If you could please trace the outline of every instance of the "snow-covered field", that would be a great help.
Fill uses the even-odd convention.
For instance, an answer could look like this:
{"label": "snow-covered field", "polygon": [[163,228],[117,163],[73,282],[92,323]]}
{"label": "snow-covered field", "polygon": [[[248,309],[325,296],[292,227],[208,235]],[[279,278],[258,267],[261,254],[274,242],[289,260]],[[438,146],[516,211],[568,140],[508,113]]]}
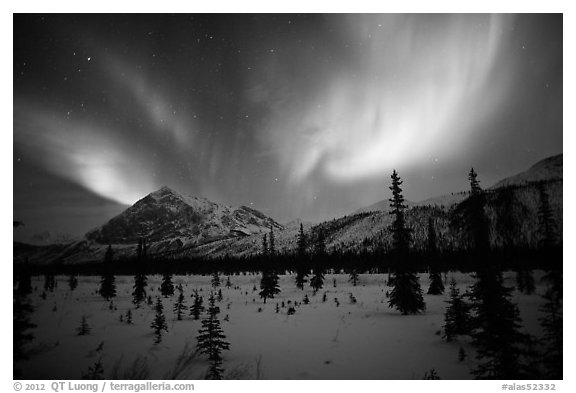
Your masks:
{"label": "snow-covered field", "polygon": [[[232,288],[225,287],[226,277],[221,275],[223,299],[219,304],[222,327],[231,345],[230,350],[223,353],[225,378],[260,379],[421,379],[427,371],[433,368],[442,379],[471,379],[470,370],[475,364],[473,351],[466,339],[448,343],[440,335],[447,295],[435,296],[425,295],[427,310],[423,315],[403,316],[387,306],[385,275],[361,274],[358,286],[351,286],[346,274],[327,274],[324,287],[314,296],[309,286],[303,291],[295,288],[293,276],[280,275],[281,294],[264,304],[258,295],[260,275],[231,275]],[[97,293],[100,277],[82,276],[76,289],[70,292],[67,276],[57,276],[57,288],[42,299],[44,277],[34,277],[32,285],[35,289],[30,298],[35,310],[32,316],[34,340],[26,344],[30,359],[16,364],[25,379],[78,379],[101,358],[105,378],[126,378],[136,375],[143,379],[204,378],[208,365],[205,355],[186,356],[186,346],[193,351],[201,324],[186,312],[184,319],[178,322],[173,311],[178,292],[171,298],[162,298],[168,327],[160,344],[154,344],[153,330],[149,327],[155,314],[153,307],[144,303],[137,309],[132,302],[133,276],[116,276],[117,297],[113,299],[113,307]],[[526,331],[539,336],[538,309],[542,302],[541,272],[535,272],[537,290],[535,295],[514,294],[514,302],[518,302]],[[193,289],[199,289],[207,308],[211,276],[173,276],[174,283],[183,285],[187,306],[191,306]],[[160,293],[161,276],[148,276],[147,292],[154,300]],[[448,280],[455,277],[462,292],[474,281],[468,274],[448,273]],[[84,314],[91,330],[90,335],[78,336],[76,331]],[[120,321],[129,308],[133,312],[133,325]],[[458,359],[458,352],[462,346],[468,355],[462,363]],[[420,275],[424,294],[428,286],[428,275]],[[298,302],[294,315],[288,315],[289,302]],[[513,273],[506,273],[507,285],[514,286]],[[306,293],[310,304],[301,303]],[[350,293],[357,299],[356,303],[351,302]]]}

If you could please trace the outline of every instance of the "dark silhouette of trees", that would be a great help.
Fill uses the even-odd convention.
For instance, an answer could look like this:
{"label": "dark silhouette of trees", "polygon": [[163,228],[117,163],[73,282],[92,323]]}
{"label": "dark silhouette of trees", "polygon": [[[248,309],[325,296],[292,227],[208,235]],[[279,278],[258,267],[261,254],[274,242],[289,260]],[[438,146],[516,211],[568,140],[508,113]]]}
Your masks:
{"label": "dark silhouette of trees", "polygon": [[304,286],[307,281],[308,272],[309,272],[308,266],[307,245],[307,240],[304,232],[302,223],[301,222],[297,240],[297,245],[298,259],[296,269],[296,276],[295,280],[297,288],[304,290]]}
{"label": "dark silhouette of trees", "polygon": [[76,274],[70,274],[69,277],[68,283],[70,291],[74,291],[77,288],[78,284],[78,278]]}
{"label": "dark silhouette of trees", "polygon": [[[14,362],[27,359],[26,351],[24,349],[25,344],[33,340],[35,335],[30,331],[37,326],[30,322],[30,316],[34,310],[26,295],[16,293],[14,296],[13,307],[13,358]],[[19,374],[19,371],[15,369],[15,374]]]}
{"label": "dark silhouette of trees", "polygon": [[31,273],[30,272],[28,266],[22,266],[18,275],[18,286],[16,291],[16,295],[24,297],[32,293]]}
{"label": "dark silhouette of trees", "polygon": [[276,252],[275,243],[275,237],[272,224],[271,226],[270,224],[269,243],[269,252],[270,256],[275,256]]}
{"label": "dark silhouette of trees", "polygon": [[55,275],[51,273],[47,273],[46,275],[45,273],[44,290],[47,291],[52,292],[55,290],[56,286],[56,282]]}
{"label": "dark silhouette of trees", "polygon": [[359,275],[357,269],[353,268],[352,268],[349,274],[349,279],[353,286],[357,286],[359,279]]}
{"label": "dark silhouette of trees", "polygon": [[526,370],[527,347],[530,342],[530,337],[520,332],[521,322],[517,306],[511,302],[511,289],[503,285],[502,273],[491,267],[486,267],[476,274],[477,279],[471,290],[472,330],[472,343],[475,347],[479,363],[473,373],[477,379],[519,379],[527,377]]}
{"label": "dark silhouette of trees", "polygon": [[543,316],[539,319],[544,332],[542,343],[544,347],[541,364],[544,366],[543,375],[543,379],[563,379],[563,313],[562,302],[563,294],[562,273],[559,271],[549,271],[543,279],[548,283],[548,287],[544,296],[545,302],[541,308]]}
{"label": "dark silhouette of trees", "polygon": [[389,283],[393,288],[389,297],[389,306],[395,308],[400,311],[403,315],[420,313],[425,309],[425,305],[418,277],[410,262],[409,255],[410,231],[406,224],[404,210],[407,206],[404,203],[401,186],[403,182],[398,175],[398,173],[394,170],[391,176],[392,182],[390,189],[392,193],[390,214],[395,217],[389,228],[392,234],[392,245],[396,260],[394,274]]}
{"label": "dark silhouette of trees", "polygon": [[162,341],[162,337],[163,331],[168,331],[168,327],[166,321],[163,310],[163,306],[161,298],[157,297],[156,303],[154,308],[156,312],[154,319],[150,327],[154,330],[155,339],[153,343],[158,344]]}
{"label": "dark silhouette of trees", "polygon": [[314,255],[313,254],[314,262],[314,266],[312,270],[312,276],[310,280],[310,284],[315,294],[323,287],[324,281],[324,269],[323,264],[326,258],[326,249],[325,236],[323,228],[318,225],[315,230]]}
{"label": "dark silhouette of trees", "polygon": [[453,278],[450,283],[450,291],[448,305],[445,312],[444,323],[443,329],[444,333],[443,337],[448,341],[452,341],[455,336],[470,334],[471,328],[470,305],[466,303],[463,295],[461,295],[459,290],[456,286],[456,282]]}
{"label": "dark silhouette of trees", "polygon": [[194,291],[194,300],[192,305],[190,308],[190,315],[192,315],[196,321],[197,320],[198,320],[202,311],[204,311],[203,301],[203,297],[199,295],[198,291]]}
{"label": "dark silhouette of trees", "polygon": [[105,253],[104,260],[104,272],[101,278],[99,293],[101,296],[107,300],[109,300],[116,297],[116,290],[115,277],[113,273],[113,269],[111,265],[113,261],[113,251],[111,245],[109,245]]}
{"label": "dark silhouette of trees", "polygon": [[198,345],[197,346],[199,352],[208,356],[210,363],[210,367],[207,375],[207,379],[222,379],[223,372],[222,365],[223,360],[221,355],[223,350],[229,350],[231,344],[225,341],[226,337],[220,325],[220,322],[217,316],[219,309],[215,304],[214,296],[212,293],[209,299],[208,317],[202,320],[202,327],[199,331],[197,338]]}
{"label": "dark silhouette of trees", "polygon": [[269,250],[267,238],[267,234],[265,234],[263,235],[262,244],[262,255],[265,256],[269,255]]}
{"label": "dark silhouette of trees", "polygon": [[81,336],[90,334],[91,330],[90,326],[88,325],[86,316],[84,315],[82,315],[81,319],[81,323],[79,328],[77,328],[77,335],[79,335]]}
{"label": "dark silhouette of trees", "polygon": [[538,188],[540,197],[540,203],[538,211],[538,215],[541,232],[541,238],[539,244],[541,248],[550,248],[555,245],[558,237],[556,224],[554,219],[552,210],[550,206],[548,195],[543,184],[539,184]]}
{"label": "dark silhouette of trees", "polygon": [[259,296],[264,299],[264,303],[266,303],[267,298],[273,298],[276,294],[280,293],[280,288],[278,282],[279,278],[277,274],[272,268],[267,268],[262,271],[262,277],[260,285],[261,291],[259,292]]}
{"label": "dark silhouette of trees", "polygon": [[145,260],[147,257],[147,248],[146,239],[141,237],[139,240],[137,248],[137,259],[140,260]]}
{"label": "dark silhouette of trees", "polygon": [[116,297],[116,291],[115,276],[108,270],[101,278],[99,293],[101,296],[107,300],[109,300]]}
{"label": "dark silhouette of trees", "polygon": [[105,253],[104,262],[106,264],[108,264],[112,262],[113,260],[114,253],[112,248],[110,244],[109,244],[107,249]]}
{"label": "dark silhouette of trees", "polygon": [[218,271],[214,271],[212,275],[211,284],[211,286],[215,289],[219,287],[220,287],[220,279]]}
{"label": "dark silhouette of trees", "polygon": [[535,289],[535,281],[533,275],[533,273],[531,269],[525,267],[521,267],[516,273],[516,279],[517,289],[521,292],[530,295],[534,293]]}
{"label": "dark silhouette of trees", "polygon": [[178,290],[179,294],[176,302],[174,305],[174,313],[176,314],[177,320],[182,320],[183,315],[187,308],[185,304],[185,299],[182,284],[178,285]]}
{"label": "dark silhouette of trees", "polygon": [[444,293],[444,284],[442,280],[441,273],[439,266],[437,247],[436,243],[437,241],[436,232],[434,226],[434,221],[432,217],[429,217],[428,222],[428,245],[427,249],[428,257],[430,260],[429,269],[429,273],[430,285],[427,293],[431,295],[438,295]]}
{"label": "dark silhouette of trees", "polygon": [[476,172],[475,172],[473,168],[470,171],[468,176],[471,188],[470,195],[466,202],[468,207],[468,224],[471,232],[475,250],[479,255],[483,255],[490,249],[489,228],[489,223],[484,211],[485,203],[486,203],[484,191],[480,187]]}
{"label": "dark silhouette of trees", "polygon": [[161,295],[166,298],[170,296],[173,296],[175,290],[171,274],[163,274],[161,285],[160,287]]}
{"label": "dark silhouette of trees", "polygon": [[392,249],[401,257],[405,258],[408,254],[409,250],[410,236],[411,232],[406,223],[404,211],[407,207],[404,203],[404,198],[402,194],[402,188],[400,187],[403,183],[395,169],[391,175],[392,185],[389,187],[392,192],[392,198],[389,200],[391,209],[389,213],[395,217],[389,229],[392,235]]}
{"label": "dark silhouette of trees", "polygon": [[133,302],[138,308],[140,304],[146,299],[146,295],[147,277],[144,273],[140,272],[134,276],[134,282],[132,295],[133,297]]}

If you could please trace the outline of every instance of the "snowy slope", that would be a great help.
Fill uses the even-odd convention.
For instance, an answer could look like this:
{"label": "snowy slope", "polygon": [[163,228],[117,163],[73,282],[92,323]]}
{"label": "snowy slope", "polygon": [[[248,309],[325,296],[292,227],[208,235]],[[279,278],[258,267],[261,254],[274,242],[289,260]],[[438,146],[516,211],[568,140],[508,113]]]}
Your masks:
{"label": "snowy slope", "polygon": [[242,236],[262,232],[271,226],[277,229],[282,229],[281,225],[257,211],[244,206],[240,207],[233,207],[215,203],[205,198],[201,198],[180,194],[167,187],[163,187],[137,202],[132,206],[102,226],[86,234],[86,238],[100,244],[136,244],[140,238],[145,238],[148,243],[168,242],[172,243],[176,242],[200,244],[222,238]]}

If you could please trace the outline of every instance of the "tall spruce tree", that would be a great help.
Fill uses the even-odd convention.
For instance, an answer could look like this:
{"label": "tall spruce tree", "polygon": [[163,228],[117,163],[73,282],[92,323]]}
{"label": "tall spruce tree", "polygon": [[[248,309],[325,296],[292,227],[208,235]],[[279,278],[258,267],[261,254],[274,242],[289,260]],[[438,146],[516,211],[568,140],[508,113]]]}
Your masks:
{"label": "tall spruce tree", "polygon": [[544,277],[544,281],[548,282],[548,287],[544,295],[545,302],[541,308],[542,315],[540,322],[544,332],[542,343],[544,348],[542,355],[542,360],[541,364],[543,365],[542,375],[544,379],[563,379],[563,313],[562,302],[563,294],[562,273],[558,271],[550,271]]}
{"label": "tall spruce tree", "polygon": [[231,344],[225,341],[226,337],[220,325],[220,322],[217,316],[219,309],[215,304],[215,299],[212,293],[209,299],[208,317],[202,320],[202,327],[199,331],[197,338],[198,343],[197,348],[200,353],[208,356],[210,363],[209,371],[207,375],[207,379],[222,379],[223,371],[222,366],[222,351],[229,350]]}
{"label": "tall spruce tree", "polygon": [[325,277],[324,276],[324,261],[326,258],[326,243],[324,230],[321,226],[317,226],[315,230],[314,255],[313,256],[314,260],[312,272],[312,276],[310,280],[310,284],[315,294],[323,287]]}
{"label": "tall spruce tree", "polygon": [[427,249],[428,257],[430,261],[429,266],[429,273],[430,285],[427,294],[434,295],[439,295],[444,293],[445,288],[443,283],[439,266],[437,246],[437,239],[434,225],[434,221],[432,217],[429,217],[428,222],[428,244]]}
{"label": "tall spruce tree", "polygon": [[307,246],[307,242],[302,223],[301,223],[297,239],[298,255],[296,270],[296,277],[295,279],[296,287],[304,291],[304,286],[307,281],[306,277],[308,276],[308,269]]}
{"label": "tall spruce tree", "polygon": [[167,274],[163,274],[161,285],[160,287],[161,295],[166,298],[174,295],[175,290],[171,274],[165,273]]}
{"label": "tall spruce tree", "polygon": [[261,252],[263,256],[267,256],[269,253],[269,249],[268,245],[267,234],[264,234],[262,240],[262,252]]}
{"label": "tall spruce tree", "polygon": [[404,203],[404,199],[401,186],[403,183],[395,169],[391,175],[392,183],[390,187],[393,198],[389,199],[391,208],[390,214],[395,216],[389,228],[392,235],[392,244],[395,261],[394,266],[394,274],[391,278],[390,283],[393,287],[389,297],[389,306],[395,308],[400,311],[403,315],[421,313],[425,308],[425,303],[417,274],[411,264],[409,256],[410,230],[406,224],[404,212],[407,206]]}
{"label": "tall spruce tree", "polygon": [[270,225],[269,242],[269,248],[268,252],[270,256],[275,256],[276,252],[275,243],[275,238],[274,234],[273,227],[274,226]]}
{"label": "tall spruce tree", "polygon": [[113,273],[112,265],[113,259],[113,253],[111,245],[109,245],[105,253],[104,260],[104,272],[101,278],[101,280],[99,292],[101,296],[107,300],[109,300],[116,297],[116,290],[115,277]]}
{"label": "tall spruce tree", "polygon": [[461,295],[454,278],[451,279],[448,306],[445,312],[443,329],[444,333],[443,336],[448,341],[452,341],[453,338],[459,335],[466,335],[471,332],[471,328],[470,305],[465,300],[463,295]]}
{"label": "tall spruce tree", "polygon": [[469,173],[468,177],[470,182],[470,195],[466,202],[468,209],[468,224],[474,244],[474,249],[478,256],[482,257],[490,248],[489,227],[489,223],[484,211],[486,200],[484,191],[480,187],[477,173],[472,168]]}
{"label": "tall spruce tree", "polygon": [[132,295],[133,297],[133,302],[137,307],[146,299],[146,295],[147,277],[144,273],[140,272],[134,276],[134,282]]}
{"label": "tall spruce tree", "polygon": [[162,301],[160,297],[157,297],[156,303],[154,308],[156,312],[154,319],[150,327],[154,330],[155,339],[153,343],[158,344],[162,341],[162,337],[163,331],[167,332],[168,328],[164,314]]}
{"label": "tall spruce tree", "polygon": [[503,285],[502,273],[492,266],[488,266],[476,273],[476,281],[471,290],[472,328],[472,343],[476,349],[477,358],[479,362],[473,373],[477,379],[521,379],[527,377],[526,372],[527,349],[531,341],[529,336],[520,332],[521,322],[517,306],[511,302],[511,289]]}

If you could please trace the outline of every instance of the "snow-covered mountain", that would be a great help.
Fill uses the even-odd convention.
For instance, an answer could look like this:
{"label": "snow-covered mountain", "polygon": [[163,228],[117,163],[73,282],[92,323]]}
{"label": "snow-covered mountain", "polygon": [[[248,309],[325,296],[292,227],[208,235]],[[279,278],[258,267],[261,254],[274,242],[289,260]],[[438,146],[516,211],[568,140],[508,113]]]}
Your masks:
{"label": "snow-covered mountain", "polygon": [[149,244],[156,243],[169,243],[169,245],[200,244],[219,239],[246,236],[267,231],[272,227],[278,230],[284,228],[280,224],[258,211],[245,206],[233,207],[212,202],[207,199],[181,194],[167,187],[162,188],[146,196],[102,226],[93,230],[86,234],[86,239],[102,244],[136,244],[140,238],[144,238]]}
{"label": "snow-covered mountain", "polygon": [[524,185],[533,182],[557,180],[563,180],[563,154],[559,155],[554,156],[541,160],[535,164],[526,171],[521,173],[504,179],[495,184],[491,189],[509,186],[515,186]]}

